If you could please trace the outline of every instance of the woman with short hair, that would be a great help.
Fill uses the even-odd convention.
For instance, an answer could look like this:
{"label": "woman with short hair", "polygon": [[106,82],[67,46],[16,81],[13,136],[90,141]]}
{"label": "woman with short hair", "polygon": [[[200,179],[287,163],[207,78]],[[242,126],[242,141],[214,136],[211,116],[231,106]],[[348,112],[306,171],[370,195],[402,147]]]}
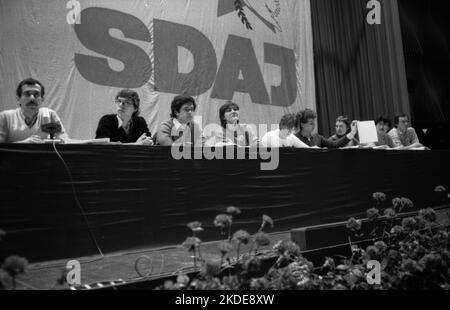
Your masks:
{"label": "woman with short hair", "polygon": [[236,103],[229,101],[219,108],[219,117],[221,125],[220,129],[214,131],[211,137],[207,139],[206,144],[210,146],[219,145],[235,145],[245,147],[255,146],[259,143],[256,135],[250,126],[240,123],[240,118],[239,107]]}

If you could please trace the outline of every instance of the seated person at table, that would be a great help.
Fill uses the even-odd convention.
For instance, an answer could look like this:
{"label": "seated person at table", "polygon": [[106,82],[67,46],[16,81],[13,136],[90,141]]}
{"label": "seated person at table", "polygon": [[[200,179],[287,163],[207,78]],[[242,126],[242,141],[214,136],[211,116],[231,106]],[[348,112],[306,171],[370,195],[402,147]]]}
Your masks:
{"label": "seated person at table", "polygon": [[219,108],[219,117],[221,125],[218,129],[213,132],[211,137],[206,137],[206,146],[234,145],[242,147],[258,146],[258,138],[250,126],[244,124],[240,124],[239,106],[233,102],[229,101]]}
{"label": "seated person at table", "polygon": [[337,141],[333,141],[325,138],[318,134],[313,133],[316,125],[315,123],[317,116],[315,112],[309,109],[306,109],[299,112],[296,117],[297,119],[297,129],[298,131],[296,135],[302,142],[311,147],[315,147],[336,149],[341,147],[345,147],[349,142],[353,140],[357,132],[357,121],[353,121],[351,125],[351,132],[346,135]]}
{"label": "seated person at table", "polygon": [[[336,119],[335,130],[336,134],[328,139],[335,142],[338,141],[350,133],[351,129],[350,128],[350,122],[348,117],[346,116],[340,116]],[[359,145],[359,141],[355,138],[353,138],[350,142],[343,146],[346,147],[352,147],[357,146]]]}
{"label": "seated person at table", "polygon": [[394,144],[391,138],[387,133],[389,131],[390,127],[390,123],[389,119],[383,116],[380,116],[375,122],[378,139],[378,141],[373,143],[361,144],[360,146],[364,148],[387,149],[395,148]]}
{"label": "seated person at table", "polygon": [[284,147],[305,148],[310,148],[306,144],[299,140],[294,134],[296,127],[296,118],[295,114],[288,114],[283,116],[279,124],[279,129],[272,131],[268,132],[263,136],[262,141],[262,145],[265,147],[269,147],[280,148]]}
{"label": "seated person at table", "polygon": [[[381,127],[381,122],[383,125],[383,133],[384,131],[387,135],[392,128],[392,126],[391,119],[389,117],[381,116],[377,119],[380,120],[380,125]],[[382,119],[382,122],[381,121]]]}
{"label": "seated person at table", "polygon": [[377,131],[378,138],[378,142],[375,143],[375,147],[395,148],[395,147],[394,143],[392,139],[388,134],[389,128],[390,130],[390,123],[389,119],[385,118],[384,116],[380,116],[375,122]]}
{"label": "seated person at table", "polygon": [[158,145],[165,146],[184,144],[190,144],[196,146],[202,146],[202,131],[200,126],[194,122],[194,115],[197,105],[195,101],[192,97],[179,95],[174,98],[171,104],[171,119],[165,122],[160,125],[156,135],[156,141]]}
{"label": "seated person at table", "polygon": [[41,126],[50,123],[59,123],[61,126],[61,132],[55,135],[55,138],[64,140],[68,138],[63,125],[56,112],[48,108],[41,106],[45,96],[45,88],[40,82],[32,78],[28,78],[20,82],[16,91],[16,97],[19,104],[19,108],[12,110],[7,110],[0,113],[0,143],[43,143],[45,139],[49,138],[49,134],[42,131]]}
{"label": "seated person at table", "polygon": [[153,143],[145,118],[139,117],[140,107],[140,99],[138,93],[129,89],[124,89],[119,91],[115,98],[115,101],[117,113],[103,116],[100,120],[96,132],[96,139],[105,138],[109,138],[111,142],[120,142],[126,144],[148,145],[152,145]]}
{"label": "seated person at table", "polygon": [[417,148],[423,148],[423,146],[420,142],[418,138],[415,130],[410,125],[409,116],[405,114],[400,114],[395,117],[394,121],[395,127],[389,133],[395,147],[400,148],[406,150]]}

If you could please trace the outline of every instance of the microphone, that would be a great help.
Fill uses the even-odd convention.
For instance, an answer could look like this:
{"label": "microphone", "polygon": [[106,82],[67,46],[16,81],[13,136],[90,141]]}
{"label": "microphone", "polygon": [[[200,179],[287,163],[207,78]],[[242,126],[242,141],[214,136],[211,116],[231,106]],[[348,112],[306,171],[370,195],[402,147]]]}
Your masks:
{"label": "microphone", "polygon": [[56,123],[52,122],[50,123],[42,124],[41,127],[41,131],[46,133],[50,134],[50,139],[53,140],[54,140],[54,135],[60,133],[62,130],[61,124],[60,123]]}
{"label": "microphone", "polygon": [[62,131],[62,127],[60,123],[58,122],[50,122],[50,114],[48,109],[44,107],[43,112],[43,119],[45,123],[41,125],[41,131],[49,134],[51,140],[54,140],[54,136]]}

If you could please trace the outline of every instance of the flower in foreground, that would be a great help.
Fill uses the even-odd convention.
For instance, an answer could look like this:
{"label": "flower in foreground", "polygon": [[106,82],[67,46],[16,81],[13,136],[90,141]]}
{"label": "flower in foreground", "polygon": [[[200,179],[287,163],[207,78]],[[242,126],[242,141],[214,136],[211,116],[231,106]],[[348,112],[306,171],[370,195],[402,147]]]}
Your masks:
{"label": "flower in foreground", "polygon": [[274,225],[273,219],[270,217],[266,215],[263,215],[262,219],[264,227],[265,225],[269,225],[272,229]]}
{"label": "flower in foreground", "polygon": [[383,202],[386,201],[386,195],[384,193],[380,192],[375,192],[377,193],[373,193],[373,199],[379,202]]}
{"label": "flower in foreground", "polygon": [[187,225],[194,233],[203,231],[204,229],[202,227],[202,223],[197,221],[193,222],[192,222]]}
{"label": "flower in foreground", "polygon": [[231,225],[232,221],[232,219],[230,215],[220,214],[221,215],[217,215],[214,221],[214,225],[217,227],[223,228],[228,226]]}
{"label": "flower in foreground", "polygon": [[270,245],[270,240],[269,235],[263,232],[257,232],[254,237],[255,239],[255,243],[260,247],[266,246]]}
{"label": "flower in foreground", "polygon": [[366,213],[368,219],[373,221],[374,220],[378,219],[380,217],[379,210],[375,208],[370,208],[372,209],[368,209]]}
{"label": "flower in foreground", "polygon": [[195,237],[189,237],[183,242],[182,246],[187,249],[187,250],[191,252],[195,251],[196,248],[200,245],[201,241],[199,238]]}
{"label": "flower in foreground", "polygon": [[243,230],[238,230],[240,231],[235,232],[233,236],[233,239],[236,240],[241,243],[245,245],[249,243],[250,239],[250,234],[247,232]]}
{"label": "flower in foreground", "polygon": [[445,187],[441,185],[442,186],[436,186],[434,191],[437,192],[446,192],[446,188]]}
{"label": "flower in foreground", "polygon": [[354,219],[356,218],[350,218],[347,222],[346,227],[351,231],[358,231],[360,230],[362,226],[362,222],[359,220]]}
{"label": "flower in foreground", "polygon": [[420,216],[424,219],[429,222],[434,222],[437,220],[437,216],[435,210],[431,208],[427,208],[419,211],[419,216]]}
{"label": "flower in foreground", "polygon": [[227,208],[227,213],[231,215],[238,215],[242,213],[240,209],[236,207],[232,206],[231,206]]}
{"label": "flower in foreground", "polygon": [[391,219],[396,217],[396,213],[394,209],[390,208],[389,208],[384,211],[384,217],[385,215],[387,219]]}

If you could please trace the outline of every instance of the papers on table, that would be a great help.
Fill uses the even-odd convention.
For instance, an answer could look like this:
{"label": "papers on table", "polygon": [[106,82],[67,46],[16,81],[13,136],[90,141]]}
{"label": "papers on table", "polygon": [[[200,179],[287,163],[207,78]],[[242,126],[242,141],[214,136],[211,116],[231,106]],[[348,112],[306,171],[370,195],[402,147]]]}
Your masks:
{"label": "papers on table", "polygon": [[73,139],[68,139],[64,142],[67,144],[106,144],[110,143],[110,138],[102,138],[100,139],[81,140]]}
{"label": "papers on table", "polygon": [[358,125],[358,131],[359,139],[361,144],[366,144],[371,143],[378,142],[378,136],[376,128],[375,123],[374,121],[366,121],[362,122],[358,122],[357,127]]}

